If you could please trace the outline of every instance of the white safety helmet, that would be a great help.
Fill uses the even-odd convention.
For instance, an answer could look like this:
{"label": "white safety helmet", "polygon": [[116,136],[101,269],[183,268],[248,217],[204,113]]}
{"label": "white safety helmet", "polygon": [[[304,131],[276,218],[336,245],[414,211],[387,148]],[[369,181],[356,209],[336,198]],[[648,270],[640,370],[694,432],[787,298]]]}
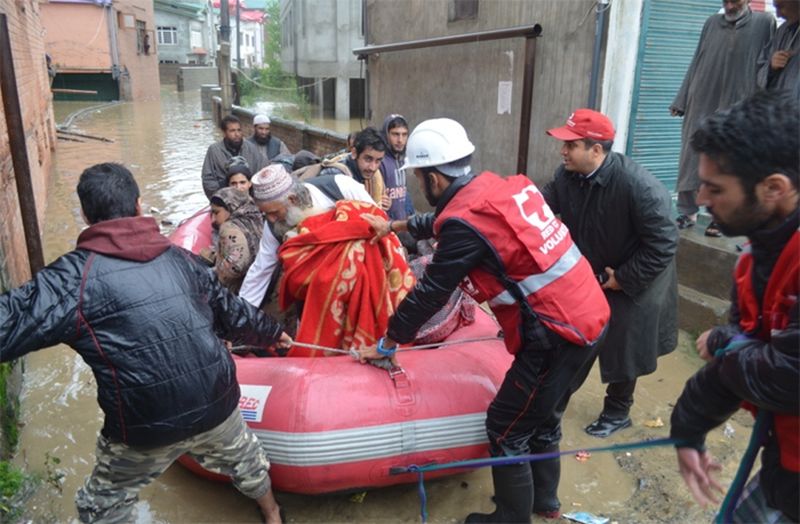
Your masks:
{"label": "white safety helmet", "polygon": [[403,170],[430,167],[435,167],[444,174],[455,177],[466,175],[471,171],[469,165],[461,166],[447,166],[446,164],[465,158],[474,152],[475,147],[470,141],[463,126],[454,120],[447,118],[438,118],[424,121],[415,128],[409,137],[406,152],[406,163],[400,168]]}

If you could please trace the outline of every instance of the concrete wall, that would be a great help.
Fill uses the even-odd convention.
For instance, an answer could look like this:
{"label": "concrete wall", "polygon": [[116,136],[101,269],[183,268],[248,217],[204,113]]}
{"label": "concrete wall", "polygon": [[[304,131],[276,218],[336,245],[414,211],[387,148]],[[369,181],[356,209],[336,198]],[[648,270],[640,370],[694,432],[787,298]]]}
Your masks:
{"label": "concrete wall", "polygon": [[175,85],[178,81],[178,73],[180,68],[183,67],[181,64],[171,64],[159,63],[159,75],[160,83],[163,84]]}
{"label": "concrete wall", "polygon": [[177,87],[179,91],[199,90],[203,84],[219,84],[219,75],[217,67],[190,67],[179,67],[177,74]]}
{"label": "concrete wall", "polygon": [[68,69],[97,70],[110,71],[112,64],[111,50],[108,35],[108,17],[112,11],[99,6],[83,4],[42,3],[41,8],[41,18],[45,33],[46,46],[54,65],[61,70]]}
{"label": "concrete wall", "polygon": [[155,30],[155,20],[152,0],[114,0],[114,10],[121,15],[133,15],[137,21],[144,21],[150,43],[149,54],[140,53],[137,48],[137,33],[134,28],[122,27],[118,23],[116,29],[121,68],[129,74],[130,96],[124,99],[131,100],[154,99],[160,96],[159,91],[158,60],[156,49],[157,44]]}
{"label": "concrete wall", "polygon": [[[120,73],[119,82],[121,99],[128,100],[152,99],[159,96],[158,66],[153,8],[152,2],[144,0],[116,0],[111,8],[85,4],[45,3],[41,5],[43,25],[45,29],[46,47],[58,69],[65,72],[108,72],[113,70],[116,61]],[[144,23],[150,46],[147,53],[140,52],[137,43],[136,20]],[[128,19],[133,25],[126,25]]]}
{"label": "concrete wall", "polygon": [[[333,85],[326,89],[334,89],[334,109],[337,120],[350,118],[350,79],[361,78],[360,65],[352,53],[352,49],[363,46],[364,38],[362,31],[362,0],[281,0],[282,47],[281,56],[283,70],[301,77],[319,80],[325,78],[335,79]],[[317,84],[315,98],[322,101],[326,98],[323,92],[326,87],[321,82]],[[393,2],[399,9],[411,2]],[[409,27],[396,27],[401,34],[406,34]],[[407,20],[400,20],[398,25],[406,25]]]}
{"label": "concrete wall", "polygon": [[[7,17],[17,85],[27,146],[27,152],[35,195],[38,216],[42,225],[47,197],[47,185],[52,165],[56,139],[49,81],[45,64],[45,48],[42,25],[42,14],[38,0],[0,0],[0,9]],[[27,281],[30,277],[24,233],[17,195],[16,180],[8,138],[6,117],[0,105],[0,292]]]}
{"label": "concrete wall", "polygon": [[[369,123],[379,126],[386,114],[397,112],[406,115],[412,127],[428,117],[450,117],[462,122],[476,146],[475,167],[510,174],[516,170],[523,68],[524,43],[522,38],[380,54],[369,58]],[[559,163],[559,142],[545,135],[545,129],[562,124],[571,111],[587,104],[594,37],[594,0],[480,0],[477,19],[448,22],[449,0],[367,0],[367,42],[375,45],[540,23],[544,31],[537,42],[531,130],[529,145],[528,175],[537,182],[548,180]],[[510,112],[497,111],[502,82],[512,82]],[[420,206],[422,199],[414,199]]]}
{"label": "concrete wall", "polygon": [[[346,134],[336,132],[307,125],[299,122],[291,121],[271,116],[271,133],[285,142],[291,152],[296,153],[303,148],[320,156],[324,156],[343,149],[346,144]],[[253,132],[252,121],[255,113],[234,105],[233,112],[241,121],[244,135],[249,137]],[[218,123],[221,119],[221,101],[219,97],[212,97],[212,119]]]}

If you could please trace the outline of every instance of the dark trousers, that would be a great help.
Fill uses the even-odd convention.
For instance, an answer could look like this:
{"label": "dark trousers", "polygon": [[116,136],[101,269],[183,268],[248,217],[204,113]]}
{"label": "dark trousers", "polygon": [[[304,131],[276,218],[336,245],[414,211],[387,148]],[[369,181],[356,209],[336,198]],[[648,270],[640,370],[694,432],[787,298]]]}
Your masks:
{"label": "dark trousers", "polygon": [[543,350],[529,346],[522,348],[515,358],[488,410],[486,424],[492,456],[508,455],[512,456],[539,451],[560,441],[561,435],[561,418],[571,395],[578,389],[585,379],[597,354],[598,347],[578,347],[554,336],[556,340],[552,349]]}
{"label": "dark trousers", "polygon": [[606,396],[604,399],[603,413],[607,418],[618,419],[627,417],[633,402],[633,396],[636,384],[636,378],[630,381],[609,383],[606,389]]}

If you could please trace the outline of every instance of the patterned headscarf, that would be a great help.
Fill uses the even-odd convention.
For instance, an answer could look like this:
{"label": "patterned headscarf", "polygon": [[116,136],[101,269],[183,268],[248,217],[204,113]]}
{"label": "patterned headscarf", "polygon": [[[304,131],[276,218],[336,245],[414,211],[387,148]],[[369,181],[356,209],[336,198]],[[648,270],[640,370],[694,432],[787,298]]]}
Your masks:
{"label": "patterned headscarf", "polygon": [[217,191],[211,199],[211,203],[225,208],[231,214],[228,220],[244,232],[248,240],[248,246],[252,253],[257,252],[259,243],[263,233],[264,223],[263,216],[250,197],[247,193],[231,187],[226,187]]}

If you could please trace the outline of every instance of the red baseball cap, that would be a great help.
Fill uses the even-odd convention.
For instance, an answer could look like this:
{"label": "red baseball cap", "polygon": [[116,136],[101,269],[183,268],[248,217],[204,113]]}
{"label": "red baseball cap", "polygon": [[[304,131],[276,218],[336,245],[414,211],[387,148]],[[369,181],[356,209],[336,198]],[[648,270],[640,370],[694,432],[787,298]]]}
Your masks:
{"label": "red baseball cap", "polygon": [[587,138],[599,141],[604,141],[613,140],[615,135],[614,127],[610,119],[601,113],[590,109],[582,108],[575,111],[570,115],[564,126],[548,130],[547,134],[563,141],[573,141]]}

